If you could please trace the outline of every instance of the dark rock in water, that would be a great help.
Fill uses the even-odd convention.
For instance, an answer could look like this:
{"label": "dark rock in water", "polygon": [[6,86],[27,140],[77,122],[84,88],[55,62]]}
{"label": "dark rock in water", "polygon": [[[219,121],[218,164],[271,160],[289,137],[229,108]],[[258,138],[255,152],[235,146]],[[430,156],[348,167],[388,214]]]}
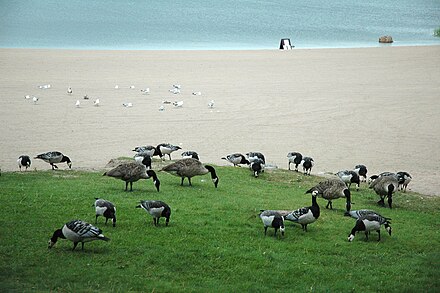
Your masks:
{"label": "dark rock in water", "polygon": [[379,39],[379,43],[393,43],[393,40],[391,36],[381,36]]}

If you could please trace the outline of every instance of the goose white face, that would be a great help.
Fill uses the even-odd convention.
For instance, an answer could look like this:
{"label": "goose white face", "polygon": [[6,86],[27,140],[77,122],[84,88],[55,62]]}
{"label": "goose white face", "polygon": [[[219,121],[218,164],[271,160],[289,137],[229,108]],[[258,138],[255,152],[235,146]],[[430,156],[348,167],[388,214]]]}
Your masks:
{"label": "goose white face", "polygon": [[48,248],[51,248],[56,244],[50,240],[48,242]]}
{"label": "goose white face", "polygon": [[312,193],[312,195],[316,197],[317,196],[319,192],[316,190],[315,189]]}
{"label": "goose white face", "polygon": [[392,232],[392,228],[389,226],[388,226],[385,228],[386,230],[389,234],[391,237]]}
{"label": "goose white face", "polygon": [[348,241],[351,242],[352,242],[355,237],[355,235],[351,234],[350,234],[348,238]]}

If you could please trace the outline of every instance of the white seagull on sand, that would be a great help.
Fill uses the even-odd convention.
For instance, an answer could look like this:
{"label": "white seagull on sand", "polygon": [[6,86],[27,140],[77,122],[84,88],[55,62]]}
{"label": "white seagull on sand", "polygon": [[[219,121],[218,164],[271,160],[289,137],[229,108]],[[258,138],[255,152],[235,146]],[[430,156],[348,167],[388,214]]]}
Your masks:
{"label": "white seagull on sand", "polygon": [[27,100],[31,98],[30,95],[26,95],[25,98]]}
{"label": "white seagull on sand", "polygon": [[175,108],[180,107],[178,108],[182,107],[184,102],[182,101],[177,101],[173,102],[174,107],[177,107]]}
{"label": "white seagull on sand", "polygon": [[150,93],[150,89],[148,88],[144,89],[141,89],[141,92],[144,94],[149,94]]}
{"label": "white seagull on sand", "polygon": [[94,106],[99,106],[100,101],[99,98],[94,101]]}
{"label": "white seagull on sand", "polygon": [[131,107],[134,105],[130,102],[126,102],[128,103],[124,103],[122,104],[123,106],[129,108],[127,107]]}
{"label": "white seagull on sand", "polygon": [[67,92],[68,94],[72,94],[72,92],[73,92],[71,87],[68,87]]}
{"label": "white seagull on sand", "polygon": [[78,109],[80,106],[80,102],[78,99],[75,104],[75,105]]}
{"label": "white seagull on sand", "polygon": [[196,95],[201,95],[202,94],[199,90],[198,92],[194,92],[191,94]]}
{"label": "white seagull on sand", "polygon": [[40,99],[34,96],[33,97],[32,99],[34,104],[38,104],[37,103],[39,100]]}
{"label": "white seagull on sand", "polygon": [[213,108],[214,106],[214,100],[211,100],[208,104],[208,108]]}

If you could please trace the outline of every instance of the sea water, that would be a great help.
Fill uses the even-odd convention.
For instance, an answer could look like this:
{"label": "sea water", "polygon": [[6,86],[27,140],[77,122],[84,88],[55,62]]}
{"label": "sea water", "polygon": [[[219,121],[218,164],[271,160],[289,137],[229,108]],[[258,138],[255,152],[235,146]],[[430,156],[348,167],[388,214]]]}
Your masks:
{"label": "sea water", "polygon": [[71,0],[67,1],[55,0],[0,0],[0,47],[15,48],[50,48],[132,50],[212,50],[277,49],[281,38],[290,38],[293,45],[297,48],[320,48],[369,47],[380,46],[377,39],[383,35],[391,35],[394,40],[393,46],[410,45],[440,45],[440,37],[435,37],[434,32],[440,25],[440,0],[401,0],[397,1],[373,0],[305,0],[301,1],[277,0],[142,0],[131,1],[115,0]]}

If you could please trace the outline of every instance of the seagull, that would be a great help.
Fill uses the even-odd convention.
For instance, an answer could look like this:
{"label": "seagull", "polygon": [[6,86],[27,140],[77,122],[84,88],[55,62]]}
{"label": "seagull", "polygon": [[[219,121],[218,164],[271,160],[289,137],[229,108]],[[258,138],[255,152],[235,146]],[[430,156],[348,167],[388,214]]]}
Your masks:
{"label": "seagull", "polygon": [[125,107],[131,107],[134,105],[130,102],[126,103],[121,104]]}
{"label": "seagull", "polygon": [[75,105],[78,109],[80,106],[80,102],[78,99],[75,104]]}
{"label": "seagull", "polygon": [[144,94],[149,94],[150,93],[150,89],[148,88],[144,89],[141,89],[141,92]]}
{"label": "seagull", "polygon": [[37,103],[39,100],[40,99],[34,96],[33,97],[32,99],[34,104],[38,104]]}
{"label": "seagull", "polygon": [[135,87],[136,86],[132,85],[131,84],[130,89],[134,89]]}
{"label": "seagull", "polygon": [[38,88],[43,89],[47,89],[51,88],[51,85],[49,84],[45,84],[47,85],[42,85],[38,86]]}
{"label": "seagull", "polygon": [[89,98],[87,94],[86,95],[85,94],[83,98],[86,100],[90,99]]}
{"label": "seagull", "polygon": [[163,105],[159,107],[159,111],[164,111],[165,109],[165,107]]}
{"label": "seagull", "polygon": [[30,95],[26,95],[25,98],[27,100],[31,98]]}
{"label": "seagull", "polygon": [[213,108],[214,106],[214,100],[211,100],[208,104],[208,108]]}
{"label": "seagull", "polygon": [[179,84],[173,84],[173,88],[177,89],[181,89],[181,85]]}
{"label": "seagull", "polygon": [[171,89],[168,91],[174,94],[179,94],[180,93],[180,89],[178,88],[175,88]]}
{"label": "seagull", "polygon": [[116,84],[114,88],[116,89],[119,89],[119,86],[117,85]]}
{"label": "seagull", "polygon": [[171,104],[171,101],[163,100],[162,103],[165,104]]}
{"label": "seagull", "polygon": [[176,101],[174,102],[173,103],[174,107],[178,108],[182,107],[184,102],[182,101]]}
{"label": "seagull", "polygon": [[94,106],[99,106],[100,101],[99,98],[94,101]]}
{"label": "seagull", "polygon": [[72,90],[71,87],[68,87],[67,92],[68,94],[72,94]]}
{"label": "seagull", "polygon": [[201,95],[202,94],[199,90],[198,92],[194,92],[191,94],[196,95]]}

